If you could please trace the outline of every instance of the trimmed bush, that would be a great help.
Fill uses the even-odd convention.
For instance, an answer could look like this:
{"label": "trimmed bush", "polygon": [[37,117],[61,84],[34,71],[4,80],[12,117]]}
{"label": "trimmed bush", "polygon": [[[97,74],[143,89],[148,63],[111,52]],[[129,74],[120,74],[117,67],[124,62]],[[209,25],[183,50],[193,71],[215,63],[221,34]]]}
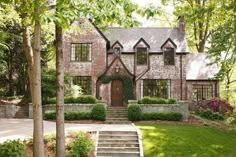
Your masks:
{"label": "trimmed bush", "polygon": [[70,152],[69,156],[76,157],[87,157],[92,150],[93,150],[94,146],[93,142],[90,138],[86,137],[85,133],[81,132],[79,134],[70,145],[66,148],[72,150],[68,152]]}
{"label": "trimmed bush", "polygon": [[141,119],[142,115],[142,111],[140,106],[136,104],[130,104],[128,107],[128,119],[132,121],[139,120]]}
{"label": "trimmed bush", "polygon": [[176,121],[180,121],[182,118],[183,117],[181,113],[175,112],[151,112],[149,113],[143,113],[142,118],[144,120],[161,120]]}
{"label": "trimmed bush", "polygon": [[82,120],[91,119],[91,112],[86,112],[72,111],[66,111],[64,114],[65,120]]}
{"label": "trimmed bush", "polygon": [[44,114],[44,119],[45,119],[48,120],[46,119],[51,120],[55,120],[56,118],[56,111],[52,110],[54,111],[46,111]]}
{"label": "trimmed bush", "polygon": [[169,104],[176,104],[177,102],[175,98],[169,98],[168,101]]}
{"label": "trimmed bush", "polygon": [[[80,120],[91,119],[91,112],[87,112],[73,111],[66,111],[65,110],[64,115],[65,120]],[[44,119],[53,120],[57,119],[56,118],[56,111],[48,111],[44,113]]]}
{"label": "trimmed bush", "polygon": [[207,110],[203,110],[197,113],[200,117],[205,118],[211,120],[224,120],[224,119],[223,115],[217,112],[215,112],[209,109],[205,109]]}
{"label": "trimmed bush", "polygon": [[93,108],[91,114],[92,119],[99,120],[105,120],[106,118],[106,110],[104,104],[96,104]]}
{"label": "trimmed bush", "polygon": [[[96,102],[96,98],[93,96],[89,95],[85,95],[83,96],[75,97],[69,96],[71,97],[64,97],[64,101],[65,105],[67,103],[76,103],[91,104],[95,104]],[[56,98],[51,98],[49,99],[43,103],[47,104],[56,104]]]}
{"label": "trimmed bush", "polygon": [[3,142],[5,143],[0,144],[0,157],[24,157],[25,155],[24,153],[25,149],[25,145],[22,141],[18,140],[11,140],[13,141],[8,140],[8,141]]}
{"label": "trimmed bush", "polygon": [[138,99],[138,104],[176,104],[177,100],[176,102],[176,99],[172,98],[167,99],[155,97],[144,97],[143,99],[139,100]]}

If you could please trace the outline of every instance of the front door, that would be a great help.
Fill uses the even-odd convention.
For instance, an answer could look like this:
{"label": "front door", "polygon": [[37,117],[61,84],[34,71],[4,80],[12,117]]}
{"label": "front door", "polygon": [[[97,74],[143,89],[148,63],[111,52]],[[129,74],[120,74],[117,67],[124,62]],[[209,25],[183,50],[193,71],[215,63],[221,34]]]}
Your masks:
{"label": "front door", "polygon": [[112,81],[111,90],[111,106],[123,106],[123,85],[122,81],[118,80],[114,80]]}

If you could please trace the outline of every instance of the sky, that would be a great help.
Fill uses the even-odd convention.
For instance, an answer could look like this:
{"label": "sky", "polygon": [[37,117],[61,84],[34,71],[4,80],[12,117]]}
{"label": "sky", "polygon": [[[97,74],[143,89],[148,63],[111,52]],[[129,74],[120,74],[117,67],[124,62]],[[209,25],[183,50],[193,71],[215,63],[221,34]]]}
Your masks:
{"label": "sky", "polygon": [[156,7],[160,7],[168,13],[166,16],[167,17],[161,16],[156,16],[150,19],[146,19],[145,17],[142,17],[136,14],[137,15],[134,15],[138,20],[142,22],[142,27],[153,27],[157,26],[170,27],[173,20],[175,20],[172,13],[174,8],[170,5],[166,6],[162,6],[161,4],[161,0],[131,0],[136,3],[141,7],[143,7],[151,5]]}

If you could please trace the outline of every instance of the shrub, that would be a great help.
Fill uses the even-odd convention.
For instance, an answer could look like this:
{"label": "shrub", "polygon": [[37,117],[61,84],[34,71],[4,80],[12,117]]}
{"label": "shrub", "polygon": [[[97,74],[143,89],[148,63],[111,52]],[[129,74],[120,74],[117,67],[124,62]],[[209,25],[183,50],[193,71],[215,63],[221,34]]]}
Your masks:
{"label": "shrub", "polygon": [[172,98],[167,99],[155,97],[144,97],[143,99],[139,100],[138,99],[138,104],[176,104],[177,100],[176,102],[176,99]]}
{"label": "shrub", "polygon": [[99,120],[105,120],[106,118],[106,110],[104,104],[96,104],[93,108],[91,114],[92,119]]}
{"label": "shrub", "polygon": [[175,112],[151,112],[149,113],[143,113],[142,119],[145,120],[161,120],[176,121],[180,121],[182,118],[183,117],[181,113]]}
{"label": "shrub", "polygon": [[209,109],[205,109],[207,110],[203,110],[197,113],[201,116],[199,117],[205,118],[211,120],[223,120],[224,119],[223,115],[217,112],[215,112]]}
{"label": "shrub", "polygon": [[66,111],[64,114],[65,121],[66,120],[80,120],[91,119],[91,112],[87,112],[73,111]]}
{"label": "shrub", "polygon": [[69,149],[71,149],[69,156],[76,157],[87,157],[92,150],[93,150],[94,146],[93,142],[90,138],[86,137],[85,133],[81,132],[80,132],[78,136],[79,137],[76,137],[69,147]]}
{"label": "shrub", "polygon": [[[65,110],[64,115],[65,120],[78,120],[91,119],[91,112],[87,112],[73,111],[66,111]],[[44,113],[44,119],[46,119],[55,120],[56,118],[56,111],[48,111]]]}
{"label": "shrub", "polygon": [[169,98],[168,101],[169,104],[176,104],[177,102],[175,98]]}
{"label": "shrub", "polygon": [[24,154],[25,148],[25,144],[21,141],[18,139],[19,140],[14,140],[10,141],[10,140],[3,142],[5,143],[0,144],[0,157],[23,157],[26,155]]}
{"label": "shrub", "polygon": [[[96,98],[94,96],[88,95],[82,95],[84,96],[75,97],[69,96],[71,97],[65,97],[64,99],[64,103],[76,103],[91,104],[95,104],[96,102]],[[49,99],[43,103],[52,104],[56,104],[56,98],[52,98],[50,99]]]}
{"label": "shrub", "polygon": [[44,114],[44,119],[50,119],[51,120],[56,119],[56,111],[46,111]]}
{"label": "shrub", "polygon": [[226,121],[227,124],[236,125],[236,117],[231,117],[231,116],[227,118]]}
{"label": "shrub", "polygon": [[207,109],[211,110],[215,112],[219,112],[224,115],[228,114],[233,113],[233,109],[234,109],[226,100],[218,98],[212,98],[214,99],[206,100],[205,100],[198,102],[198,110],[205,109],[205,110]]}
{"label": "shrub", "polygon": [[138,120],[140,120],[142,115],[142,111],[140,106],[136,104],[130,104],[128,107],[128,116],[129,120],[133,121]]}

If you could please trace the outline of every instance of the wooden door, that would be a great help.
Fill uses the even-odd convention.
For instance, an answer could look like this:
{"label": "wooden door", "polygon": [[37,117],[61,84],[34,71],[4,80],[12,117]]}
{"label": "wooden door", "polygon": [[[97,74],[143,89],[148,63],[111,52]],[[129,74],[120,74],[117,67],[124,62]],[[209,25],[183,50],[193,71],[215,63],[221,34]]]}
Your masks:
{"label": "wooden door", "polygon": [[123,83],[119,80],[114,80],[113,82],[112,80],[111,91],[111,106],[123,106]]}

